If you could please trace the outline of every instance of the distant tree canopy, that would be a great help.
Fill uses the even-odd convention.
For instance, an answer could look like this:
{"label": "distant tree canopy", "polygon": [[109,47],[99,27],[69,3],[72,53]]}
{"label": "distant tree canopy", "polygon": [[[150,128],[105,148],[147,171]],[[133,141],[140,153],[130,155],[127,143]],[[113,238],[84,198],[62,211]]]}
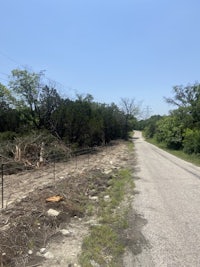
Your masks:
{"label": "distant tree canopy", "polygon": [[140,114],[141,110],[140,105],[135,103],[135,99],[133,98],[134,99],[125,98],[121,98],[121,106],[123,113],[125,116],[125,128],[123,134],[124,139],[126,139],[128,138],[128,134],[129,130],[133,129],[135,127],[137,119],[136,121],[136,119],[139,114]]}
{"label": "distant tree canopy", "polygon": [[183,149],[186,153],[191,154],[200,154],[200,84],[196,83],[192,85],[182,86],[173,86],[173,92],[174,96],[171,98],[165,98],[166,102],[176,107],[176,109],[172,110],[168,116],[158,117],[153,116],[148,120],[141,122],[140,123],[141,128],[144,129],[145,134],[148,139],[154,137],[158,140],[156,141],[165,143],[166,147],[176,149]]}
{"label": "distant tree canopy", "polygon": [[77,99],[62,98],[59,94],[55,85],[44,84],[44,72],[37,73],[24,70],[16,69],[11,72],[10,81],[7,87],[0,83],[0,142],[2,135],[5,139],[7,134],[8,139],[16,135],[26,135],[32,130],[46,130],[67,144],[74,145],[75,147],[90,146],[104,144],[118,138],[127,138],[129,131],[133,129],[136,121],[135,115],[138,111],[138,107],[127,99],[123,104],[127,104],[126,108],[120,108],[113,103],[108,105],[94,102],[93,98],[90,94],[85,96],[77,95]]}
{"label": "distant tree canopy", "polygon": [[145,132],[145,136],[148,138],[153,138],[153,137],[157,131],[157,122],[163,117],[159,115],[154,115],[149,118],[145,120],[142,120],[137,123],[137,129],[140,130],[144,130]]}

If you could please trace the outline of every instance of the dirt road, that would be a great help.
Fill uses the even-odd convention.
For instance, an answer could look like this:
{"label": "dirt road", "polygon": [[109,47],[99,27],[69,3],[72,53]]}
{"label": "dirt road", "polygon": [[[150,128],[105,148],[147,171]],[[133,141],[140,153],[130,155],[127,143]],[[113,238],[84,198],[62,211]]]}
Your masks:
{"label": "dirt road", "polygon": [[137,213],[142,217],[145,224],[142,228],[143,243],[142,246],[142,252],[133,257],[127,255],[125,262],[125,266],[139,266],[146,267],[157,266],[161,267],[165,266],[169,267],[182,266],[200,266],[200,168],[177,158],[144,141],[140,132],[135,132],[135,144],[137,159],[137,174],[139,179],[136,182],[136,190],[138,191],[133,202],[133,206]]}

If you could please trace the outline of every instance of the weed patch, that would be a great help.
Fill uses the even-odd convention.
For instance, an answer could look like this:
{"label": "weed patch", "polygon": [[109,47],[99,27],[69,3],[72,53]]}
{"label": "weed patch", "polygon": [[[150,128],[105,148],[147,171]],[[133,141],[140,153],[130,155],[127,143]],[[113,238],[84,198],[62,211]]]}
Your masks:
{"label": "weed patch", "polygon": [[184,160],[192,163],[198,166],[200,166],[200,155],[198,154],[187,154],[183,152],[185,151],[181,150],[177,150],[171,149],[166,148],[166,145],[163,143],[158,143],[155,139],[151,138],[152,139],[146,139],[146,141],[162,149],[171,154]]}
{"label": "weed patch", "polygon": [[[124,251],[125,245],[123,241],[120,237],[120,232],[128,227],[128,223],[127,216],[128,212],[127,208],[123,208],[119,206],[125,198],[125,194],[127,187],[134,189],[133,181],[130,170],[126,169],[122,169],[113,175],[110,181],[110,187],[101,194],[97,211],[97,215],[99,219],[97,225],[91,227],[90,235],[86,237],[83,243],[82,249],[82,253],[80,256],[80,262],[81,266],[86,267],[91,267],[96,265],[105,266],[121,266],[121,262],[120,258]],[[109,196],[109,201],[104,199],[106,195]]]}

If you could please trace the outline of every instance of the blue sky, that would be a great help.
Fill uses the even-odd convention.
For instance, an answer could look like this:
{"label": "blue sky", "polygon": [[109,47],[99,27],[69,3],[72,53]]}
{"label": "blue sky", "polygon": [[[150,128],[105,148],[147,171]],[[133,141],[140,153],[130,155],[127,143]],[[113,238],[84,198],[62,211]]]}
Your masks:
{"label": "blue sky", "polygon": [[8,79],[6,75],[11,73],[11,69],[28,67],[34,71],[46,70],[46,76],[58,82],[58,89],[63,96],[74,97],[75,93],[92,94],[96,102],[114,103],[119,104],[121,98],[135,98],[136,102],[143,101],[143,107],[149,106],[154,114],[167,114],[169,109],[173,108],[164,102],[163,96],[172,96],[172,86],[177,85],[185,85],[199,81],[200,45],[200,23],[199,18],[200,0],[57,0],[0,0],[1,12],[0,41],[0,82],[5,84]]}

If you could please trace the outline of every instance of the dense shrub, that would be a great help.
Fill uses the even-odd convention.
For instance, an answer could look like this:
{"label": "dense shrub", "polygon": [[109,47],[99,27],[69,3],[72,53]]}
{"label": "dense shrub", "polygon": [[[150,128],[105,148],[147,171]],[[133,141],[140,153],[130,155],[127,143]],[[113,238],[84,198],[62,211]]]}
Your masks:
{"label": "dense shrub", "polygon": [[182,146],[182,142],[183,138],[182,134],[183,130],[183,126],[179,123],[178,125],[176,117],[170,116],[165,116],[167,117],[163,117],[157,124],[157,129],[156,138],[158,142],[163,142],[165,143],[167,148],[176,149],[180,149]]}
{"label": "dense shrub", "polygon": [[152,124],[154,123],[150,124],[149,125],[145,127],[145,129],[144,133],[146,138],[153,138],[156,132],[156,124]]}
{"label": "dense shrub", "polygon": [[8,131],[4,132],[0,132],[0,142],[9,141],[15,140],[13,139],[18,135],[14,132]]}
{"label": "dense shrub", "polygon": [[186,129],[184,136],[183,145],[183,149],[185,153],[190,154],[196,154],[200,153],[200,130],[196,129],[192,130],[193,129]]}

